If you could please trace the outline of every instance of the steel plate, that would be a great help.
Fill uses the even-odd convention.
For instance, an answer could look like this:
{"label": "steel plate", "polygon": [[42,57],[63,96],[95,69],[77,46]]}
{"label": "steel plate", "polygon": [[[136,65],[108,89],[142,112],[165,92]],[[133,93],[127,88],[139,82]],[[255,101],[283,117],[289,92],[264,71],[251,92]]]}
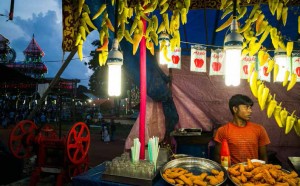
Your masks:
{"label": "steel plate", "polygon": [[183,168],[196,175],[197,173],[198,175],[201,174],[203,172],[205,172],[209,174],[207,175],[211,175],[211,170],[213,169],[224,172],[224,181],[217,185],[222,185],[227,179],[227,173],[226,169],[216,162],[208,159],[203,158],[191,157],[185,157],[183,158],[175,159],[171,161],[170,161],[163,166],[160,171],[161,177],[164,179],[162,175],[166,169],[175,167],[182,168]]}

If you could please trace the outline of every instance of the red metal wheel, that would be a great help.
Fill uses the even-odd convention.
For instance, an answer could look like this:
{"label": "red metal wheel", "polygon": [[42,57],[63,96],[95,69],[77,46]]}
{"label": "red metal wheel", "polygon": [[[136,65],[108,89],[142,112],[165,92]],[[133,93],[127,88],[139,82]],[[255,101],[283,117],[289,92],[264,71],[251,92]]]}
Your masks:
{"label": "red metal wheel", "polygon": [[24,158],[28,158],[32,155],[33,147],[33,143],[35,136],[35,132],[37,129],[37,127],[34,122],[33,122],[29,120],[22,120],[17,124],[11,132],[9,138],[9,146],[10,150],[15,157],[20,159]]}
{"label": "red metal wheel", "polygon": [[78,164],[82,163],[85,159],[88,153],[89,148],[90,144],[90,132],[86,124],[82,122],[78,122],[71,128],[68,134],[66,144],[67,150],[67,154],[70,161],[74,164]]}
{"label": "red metal wheel", "polygon": [[71,164],[68,166],[68,174],[70,181],[72,178],[73,177],[74,177],[78,175],[87,171],[88,170],[88,166],[89,160],[88,156],[86,156],[85,160],[81,163],[77,165]]}

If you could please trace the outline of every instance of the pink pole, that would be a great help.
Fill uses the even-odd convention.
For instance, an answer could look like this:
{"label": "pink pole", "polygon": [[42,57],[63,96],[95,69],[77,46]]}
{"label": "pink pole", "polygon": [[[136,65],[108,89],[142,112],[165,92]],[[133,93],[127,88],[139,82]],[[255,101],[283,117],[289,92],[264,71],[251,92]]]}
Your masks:
{"label": "pink pole", "polygon": [[[140,159],[143,160],[145,159],[145,126],[146,106],[147,87],[146,80],[146,44],[145,37],[143,36],[140,43],[140,116],[139,135],[139,139],[141,144],[140,151]],[[146,21],[143,19],[144,26],[143,30],[144,34],[146,30]]]}

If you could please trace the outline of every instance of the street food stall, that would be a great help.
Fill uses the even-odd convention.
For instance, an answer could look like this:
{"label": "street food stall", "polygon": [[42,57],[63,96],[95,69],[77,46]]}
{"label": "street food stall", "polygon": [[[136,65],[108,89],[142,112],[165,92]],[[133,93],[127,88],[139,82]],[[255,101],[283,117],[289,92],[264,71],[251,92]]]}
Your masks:
{"label": "street food stall", "polygon": [[[295,1],[200,1],[184,0],[168,1],[164,0],[142,1],[134,1],[120,0],[108,2],[87,0],[75,5],[70,1],[63,1],[63,18],[64,28],[63,49],[71,52],[70,56],[78,54],[79,59],[83,58],[82,48],[86,37],[92,30],[98,30],[100,46],[96,49],[100,67],[112,62],[115,66],[122,65],[123,69],[136,84],[140,85],[140,114],[126,142],[125,148],[132,153],[123,157],[117,157],[111,162],[105,162],[83,174],[72,178],[74,185],[99,185],[103,184],[114,185],[159,185],[174,184],[199,185],[203,184],[218,185],[224,184],[237,185],[250,181],[274,185],[277,181],[286,185],[290,177],[295,184],[299,184],[297,158],[291,157],[299,157],[300,114],[297,110],[299,104],[300,58],[299,36],[300,32],[299,4]],[[242,93],[252,98],[255,102],[251,119],[261,123],[269,134],[271,142],[267,149],[279,159],[280,165],[273,164],[269,167],[262,163],[250,160],[239,164],[230,166],[227,170],[207,155],[209,144],[212,140],[215,130],[231,118],[227,101],[233,94]],[[186,157],[172,160],[168,159],[158,167],[153,158],[153,151],[159,158],[159,144],[172,141],[170,137],[172,132],[177,146],[172,153],[188,153],[189,143],[193,142],[192,148],[204,149]],[[138,175],[144,171],[140,163],[151,163],[143,168],[149,168],[152,162],[156,167],[146,179]],[[266,176],[259,175],[255,178],[251,175],[243,175],[256,168],[262,170]],[[186,129],[195,129],[203,131],[186,139],[190,132],[182,134]],[[158,138],[154,151],[147,149],[153,136]],[[133,166],[136,174],[129,173],[123,174],[118,171]],[[205,133],[209,133],[205,140],[201,139]],[[286,178],[277,180],[279,174]],[[279,170],[272,173],[271,169]]]}

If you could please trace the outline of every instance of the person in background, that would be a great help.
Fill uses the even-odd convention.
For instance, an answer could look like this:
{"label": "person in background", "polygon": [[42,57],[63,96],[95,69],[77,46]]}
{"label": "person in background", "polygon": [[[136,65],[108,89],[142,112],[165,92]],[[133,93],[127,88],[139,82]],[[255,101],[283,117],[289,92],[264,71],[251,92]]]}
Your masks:
{"label": "person in background", "polygon": [[240,94],[236,94],[231,97],[229,101],[229,108],[233,116],[232,122],[229,122],[217,129],[214,139],[216,143],[214,154],[215,161],[220,162],[220,153],[222,141],[225,139],[227,140],[229,148],[231,161],[231,165],[243,162],[247,162],[247,159],[257,159],[265,161],[267,163],[268,159],[267,154],[267,150],[266,146],[271,143],[267,133],[265,129],[262,125],[250,122],[252,111],[253,102],[248,96]]}

